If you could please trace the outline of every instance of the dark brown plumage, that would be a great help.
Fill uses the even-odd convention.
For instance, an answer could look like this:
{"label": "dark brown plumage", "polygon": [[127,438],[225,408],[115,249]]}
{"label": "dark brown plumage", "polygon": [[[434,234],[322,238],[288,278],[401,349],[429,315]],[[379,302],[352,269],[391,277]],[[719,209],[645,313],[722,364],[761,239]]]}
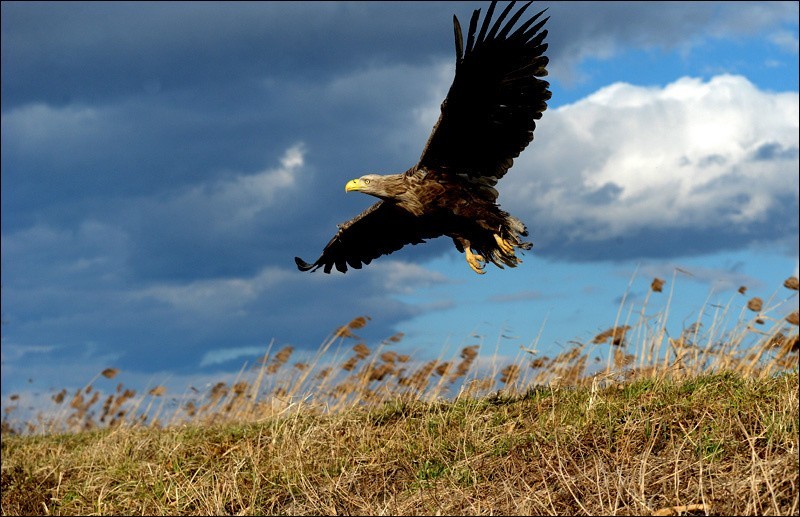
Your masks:
{"label": "dark brown plumage", "polygon": [[497,2],[492,2],[479,30],[480,9],[473,11],[465,47],[458,18],[453,16],[456,48],[455,78],[441,107],[441,114],[416,165],[403,173],[388,175],[366,175],[347,183],[345,191],[358,191],[378,197],[380,201],[343,225],[312,265],[295,256],[299,270],[347,271],[348,266],[359,269],[381,255],[390,254],[408,244],[418,244],[443,235],[451,237],[459,251],[465,253],[468,264],[476,273],[482,273],[486,262],[514,267],[520,262],[514,248],[530,249],[532,245],[520,239],[528,234],[523,223],[499,208],[496,202],[498,194],[494,187],[533,138],[535,123],[546,109],[550,97],[549,84],[540,78],[547,75],[546,30],[541,30],[548,18],[538,21],[544,10],[513,29],[531,2],[526,3],[503,24],[516,2],[510,2],[495,22],[490,22]]}

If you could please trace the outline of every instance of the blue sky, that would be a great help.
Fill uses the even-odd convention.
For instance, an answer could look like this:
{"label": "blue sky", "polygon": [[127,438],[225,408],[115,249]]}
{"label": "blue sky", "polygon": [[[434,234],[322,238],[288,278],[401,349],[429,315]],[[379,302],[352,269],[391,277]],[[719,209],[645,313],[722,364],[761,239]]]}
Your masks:
{"label": "blue sky", "polygon": [[[447,238],[407,248],[345,275],[297,272],[292,257],[315,258],[340,224],[374,202],[371,197],[343,192],[346,181],[368,172],[399,173],[417,162],[455,70],[451,15],[467,25],[472,9],[489,6],[484,2],[252,3],[66,3],[2,2],[2,394],[34,394],[83,385],[105,367],[121,368],[121,381],[134,388],[163,383],[180,390],[192,383],[218,381],[261,354],[271,341],[311,352],[337,327],[362,314],[373,318],[360,334],[371,344],[400,331],[407,335],[399,347],[422,359],[456,353],[461,346],[483,338],[485,353],[515,356],[523,344],[553,354],[574,340],[587,341],[642,302],[655,275],[668,280],[665,292],[650,299],[647,313],[668,309],[677,334],[711,303],[740,307],[747,301],[736,290],[745,284],[749,295],[785,300],[780,283],[798,269],[798,4],[794,2],[626,3],[536,2],[548,10],[551,101],[536,129],[534,140],[499,185],[500,205],[527,223],[534,245],[520,267],[475,275]],[[779,311],[796,310],[797,297],[779,305]]]}

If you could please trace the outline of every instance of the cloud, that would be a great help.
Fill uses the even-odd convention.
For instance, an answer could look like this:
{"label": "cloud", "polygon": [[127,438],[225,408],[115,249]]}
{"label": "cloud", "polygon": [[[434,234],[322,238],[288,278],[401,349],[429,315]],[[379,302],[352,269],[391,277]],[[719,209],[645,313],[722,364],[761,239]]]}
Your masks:
{"label": "cloud", "polygon": [[300,205],[312,173],[305,160],[306,147],[302,144],[295,144],[284,151],[278,167],[266,168],[253,173],[224,171],[206,180],[154,195],[130,198],[117,207],[119,224],[128,229],[135,244],[131,259],[132,274],[143,280],[174,277],[183,279],[234,276],[253,273],[263,267],[265,261],[273,262],[276,255],[281,254],[288,265],[291,258],[280,244],[291,236],[284,229]]}
{"label": "cloud", "polygon": [[381,262],[377,262],[372,266],[376,288],[390,293],[409,294],[419,289],[441,284],[446,284],[451,282],[448,278],[439,273],[428,270],[416,264],[394,260],[385,259]]}
{"label": "cloud", "polygon": [[34,153],[43,147],[61,143],[66,149],[76,143],[99,138],[104,133],[112,129],[114,125],[104,109],[83,105],[72,105],[60,107],[55,107],[38,102],[13,108],[2,115],[2,127],[7,136],[3,143],[26,153]]}
{"label": "cloud", "polygon": [[27,356],[49,353],[53,351],[55,347],[51,345],[34,345],[22,346],[4,343],[2,349],[0,349],[0,356],[2,359],[3,364],[13,361],[17,361],[26,357]]}
{"label": "cloud", "polygon": [[786,52],[793,54],[798,54],[799,45],[797,32],[793,32],[786,30],[779,30],[770,36],[770,41]]}
{"label": "cloud", "polygon": [[265,77],[297,77],[323,79],[339,73],[344,67],[375,62],[375,53],[389,55],[386,50],[408,62],[418,61],[420,53],[440,44],[436,37],[449,29],[449,18],[455,9],[448,3],[418,4],[411,8],[352,2],[246,3],[233,10],[221,4],[196,4],[189,10],[175,5],[151,4],[138,9],[126,4],[73,6],[55,5],[44,12],[35,5],[2,5],[3,62],[18,72],[4,76],[3,104],[29,103],[34,98],[60,103],[84,102],[88,99],[108,101],[122,97],[196,89],[198,85],[215,88],[235,80],[250,81]]}
{"label": "cloud", "polygon": [[[616,258],[686,253],[682,238],[691,235],[694,243],[706,241],[705,251],[723,242],[738,249],[756,241],[785,240],[797,233],[798,94],[761,91],[742,76],[721,75],[706,81],[685,77],[663,87],[645,87],[622,83],[612,84],[577,102],[547,112],[537,128],[534,141],[501,184],[500,203],[532,226],[534,240],[540,239],[539,252],[575,259]],[[619,239],[636,239],[635,246],[618,246]],[[768,223],[777,220],[785,221],[783,226]]]}
{"label": "cloud", "polygon": [[242,363],[243,358],[250,358],[264,355],[265,351],[265,346],[252,346],[248,347],[242,347],[218,350],[212,350],[205,353],[200,361],[200,367],[203,367],[218,364],[222,364],[231,361],[237,360]]}
{"label": "cloud", "polygon": [[[261,127],[254,129],[249,116],[232,109],[225,114],[211,108],[200,109],[197,104],[211,102],[179,94],[167,99],[131,98],[112,104],[72,104],[60,106],[39,102],[8,108],[2,114],[3,205],[14,212],[14,217],[3,219],[3,230],[20,228],[43,219],[57,219],[62,226],[77,224],[88,213],[101,220],[118,213],[126,200],[157,196],[174,196],[177,191],[202,202],[206,198],[230,204],[241,202],[252,208],[254,198],[281,187],[289,187],[292,176],[302,165],[292,164],[283,167],[287,172],[259,171],[266,159],[293,146],[296,156],[304,159],[304,148],[286,136],[265,138]],[[186,192],[192,186],[209,189],[205,191]],[[231,179],[237,176],[241,184],[232,184]],[[205,92],[211,98],[216,92]]]}
{"label": "cloud", "polygon": [[193,317],[211,318],[230,317],[241,311],[270,289],[288,279],[291,272],[284,269],[267,267],[252,278],[226,278],[202,279],[180,284],[157,284],[130,293],[133,299],[151,299],[165,304],[181,313],[190,313]]}
{"label": "cloud", "polygon": [[726,39],[740,41],[766,30],[774,33],[773,42],[784,50],[791,50],[793,33],[796,42],[796,29],[792,32],[780,27],[797,19],[798,8],[795,2],[695,2],[689,6],[682,2],[611,2],[598,9],[594,2],[553,2],[548,13],[552,17],[548,23],[551,61],[549,68],[551,76],[567,84],[572,84],[586,80],[588,75],[578,65],[589,60],[610,60],[632,49],[678,51],[687,55],[713,40]]}
{"label": "cloud", "polygon": [[90,282],[95,285],[106,285],[119,279],[119,275],[125,266],[131,243],[124,231],[114,225],[88,218],[73,229],[61,229],[51,224],[43,223],[15,232],[3,235],[2,240],[4,275],[8,274],[8,279],[37,279],[33,286],[56,291],[63,286],[81,287]]}
{"label": "cloud", "polygon": [[224,179],[197,184],[170,195],[156,197],[136,202],[137,210],[141,210],[142,203],[146,213],[155,219],[154,224],[162,224],[158,220],[193,226],[210,238],[219,237],[243,226],[253,224],[260,214],[268,211],[287,196],[296,188],[304,163],[304,146],[299,143],[286,150],[280,161],[280,167],[260,171],[252,174],[238,173]]}

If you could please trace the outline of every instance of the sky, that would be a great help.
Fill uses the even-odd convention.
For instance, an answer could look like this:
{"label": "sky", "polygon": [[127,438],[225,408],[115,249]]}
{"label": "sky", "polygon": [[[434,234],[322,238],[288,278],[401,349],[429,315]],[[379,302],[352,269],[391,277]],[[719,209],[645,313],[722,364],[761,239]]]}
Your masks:
{"label": "sky", "polygon": [[[3,1],[2,10],[2,402],[15,393],[28,402],[52,391],[83,386],[108,366],[122,370],[116,381],[138,389],[161,384],[181,392],[188,384],[216,383],[262,355],[270,343],[311,354],[335,329],[360,315],[372,318],[358,333],[369,345],[403,331],[398,348],[422,359],[453,356],[466,344],[482,343],[482,353],[513,357],[524,347],[553,355],[576,341],[584,342],[632,312],[670,311],[670,332],[677,334],[711,307],[728,306],[737,315],[750,295],[764,297],[779,314],[796,310],[798,299],[780,285],[798,271],[798,2],[536,2],[532,9],[548,7],[550,100],[531,143],[498,185],[500,206],[525,222],[534,244],[517,269],[487,267],[487,275],[475,275],[447,237],[407,248],[346,274],[300,273],[292,257],[314,261],[340,224],[376,201],[367,195],[343,192],[345,182],[366,173],[399,173],[417,163],[454,73],[453,14],[466,29],[472,9],[489,7],[483,2],[48,3]],[[647,294],[655,276],[667,280],[663,293]]]}

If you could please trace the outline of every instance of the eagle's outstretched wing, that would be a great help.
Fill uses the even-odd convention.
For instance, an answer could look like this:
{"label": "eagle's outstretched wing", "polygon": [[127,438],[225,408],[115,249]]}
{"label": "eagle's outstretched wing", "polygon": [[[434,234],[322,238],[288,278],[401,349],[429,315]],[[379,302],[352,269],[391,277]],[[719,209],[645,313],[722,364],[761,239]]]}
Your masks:
{"label": "eagle's outstretched wing", "polygon": [[315,270],[322,267],[325,273],[329,273],[334,266],[341,272],[346,272],[348,265],[355,269],[359,269],[381,255],[389,254],[400,249],[407,244],[425,243],[425,239],[437,237],[442,234],[439,228],[425,217],[416,217],[391,202],[379,201],[351,220],[339,226],[339,230],[326,246],[321,255],[313,264],[308,264],[297,256],[294,260],[301,271]]}
{"label": "eagle's outstretched wing", "polygon": [[476,37],[480,9],[474,11],[470,22],[467,41],[465,48],[459,21],[454,15],[454,25],[456,48],[456,66],[455,77],[447,96],[441,106],[441,113],[417,165],[438,174],[457,173],[492,186],[512,166],[513,161],[532,140],[536,121],[547,107],[546,101],[550,98],[549,83],[539,78],[547,75],[548,58],[543,55],[548,45],[543,43],[548,30],[540,31],[549,17],[535,23],[545,11],[540,12],[523,23],[511,33],[513,27],[531,3],[529,2],[512,15],[506,24],[502,24],[515,2],[510,2],[494,24],[490,25],[496,2],[492,2]]}

